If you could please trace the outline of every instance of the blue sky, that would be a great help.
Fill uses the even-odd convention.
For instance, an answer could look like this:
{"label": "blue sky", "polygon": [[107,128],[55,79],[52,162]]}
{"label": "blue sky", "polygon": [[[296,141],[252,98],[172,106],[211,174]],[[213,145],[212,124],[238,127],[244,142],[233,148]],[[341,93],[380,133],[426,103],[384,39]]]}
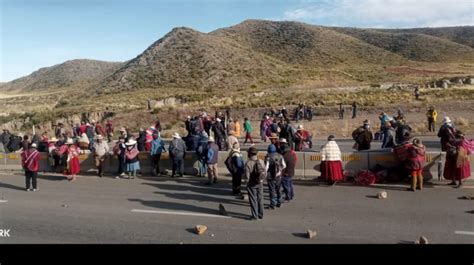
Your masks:
{"label": "blue sky", "polygon": [[0,81],[9,81],[27,75],[40,68],[54,65],[72,59],[93,59],[109,61],[125,61],[138,55],[150,45],[175,27],[186,26],[204,32],[237,24],[246,19],[291,20],[330,26],[377,27],[396,28],[474,25],[474,0],[295,0],[132,0],[0,0]]}

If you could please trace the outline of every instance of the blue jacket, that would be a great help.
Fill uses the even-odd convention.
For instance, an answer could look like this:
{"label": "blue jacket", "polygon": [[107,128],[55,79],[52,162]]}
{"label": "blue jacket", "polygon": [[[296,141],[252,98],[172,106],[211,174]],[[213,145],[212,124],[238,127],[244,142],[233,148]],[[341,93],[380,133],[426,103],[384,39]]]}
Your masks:
{"label": "blue jacket", "polygon": [[152,142],[150,153],[150,155],[156,155],[161,154],[161,153],[166,151],[165,146],[165,144],[163,140],[159,137],[155,139]]}
{"label": "blue jacket", "polygon": [[210,164],[216,164],[218,161],[218,157],[219,151],[218,146],[214,143],[210,143],[208,147],[207,159],[207,163]]}

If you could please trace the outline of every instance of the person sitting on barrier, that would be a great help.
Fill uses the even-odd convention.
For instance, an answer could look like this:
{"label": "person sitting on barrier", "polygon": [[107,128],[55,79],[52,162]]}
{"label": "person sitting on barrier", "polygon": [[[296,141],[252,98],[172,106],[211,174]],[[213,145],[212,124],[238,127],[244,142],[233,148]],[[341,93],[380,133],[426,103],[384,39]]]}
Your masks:
{"label": "person sitting on barrier", "polygon": [[267,173],[267,182],[269,190],[270,202],[268,209],[275,209],[275,207],[280,207],[281,203],[281,183],[282,173],[286,166],[285,162],[281,154],[277,153],[276,145],[271,144],[268,148],[267,152],[268,152],[265,158],[265,166]]}
{"label": "person sitting on barrier", "polygon": [[78,141],[78,145],[81,150],[87,150],[89,149],[89,145],[90,145],[89,139],[85,133],[83,133],[79,139]]}
{"label": "person sitting on barrier", "polygon": [[207,154],[207,162],[208,178],[208,182],[205,183],[205,185],[212,185],[213,183],[217,183],[218,175],[218,170],[217,166],[218,162],[219,148],[215,142],[214,138],[211,136],[208,141]]}
{"label": "person sitting on barrier", "polygon": [[153,140],[151,143],[151,148],[150,155],[152,160],[153,168],[153,174],[156,176],[160,175],[160,167],[159,165],[162,153],[166,152],[165,145],[165,143],[160,136],[160,133],[157,131],[155,131],[152,136],[153,136]]}
{"label": "person sitting on barrier", "polygon": [[118,163],[118,167],[117,176],[114,178],[118,179],[125,176],[125,170],[126,172],[125,163],[125,152],[126,148],[125,143],[125,138],[121,136],[120,136],[113,149],[113,153],[117,156]]}
{"label": "person sitting on barrier", "polygon": [[[30,148],[26,150],[21,153],[22,165],[25,171],[26,189],[26,191],[37,191],[37,175],[39,168],[40,153],[37,150],[37,144],[33,143]],[[33,189],[30,189],[30,182],[32,182],[32,185]]]}
{"label": "person sitting on barrier", "polygon": [[335,136],[331,134],[328,138],[328,142],[321,147],[321,177],[327,180],[329,185],[333,186],[338,182],[342,181],[344,178],[342,165],[341,158],[341,152],[338,145],[335,140]]}
{"label": "person sitting on barrier", "polygon": [[109,154],[109,147],[107,142],[103,141],[104,137],[100,134],[96,136],[96,141],[93,146],[93,150],[95,161],[96,166],[98,169],[98,176],[103,178],[104,164],[106,158]]}
{"label": "person sitting on barrier", "polygon": [[250,220],[254,220],[263,219],[263,181],[265,180],[267,173],[264,162],[257,156],[258,152],[255,147],[250,147],[247,152],[248,154],[248,159],[245,165],[245,179],[248,180],[247,187],[249,201],[251,208],[251,216]]}
{"label": "person sitting on barrier", "polygon": [[232,194],[235,195],[241,195],[242,176],[244,173],[244,164],[241,153],[240,152],[240,148],[232,148],[225,162],[225,164],[229,172],[231,173],[232,177]]}
{"label": "person sitting on barrier", "polygon": [[58,155],[63,156],[63,154],[66,160],[64,166],[64,174],[67,178],[70,181],[74,181],[76,180],[76,176],[80,171],[80,163],[79,158],[80,152],[80,148],[76,146],[72,138],[69,138],[63,146],[59,149],[58,154]]}
{"label": "person sitting on barrier", "polygon": [[425,165],[425,155],[426,149],[421,140],[417,138],[414,138],[411,147],[409,150],[408,158],[406,163],[407,169],[411,171],[411,188],[408,188],[408,190],[415,191],[415,189],[421,190],[423,187],[423,177],[422,172]]}
{"label": "person sitting on barrier", "polygon": [[186,153],[186,145],[184,141],[180,137],[179,133],[175,132],[173,135],[173,139],[169,146],[169,152],[172,163],[172,173],[171,177],[175,177],[176,171],[178,171],[178,177],[183,177],[184,171],[184,160]]}
{"label": "person sitting on barrier", "polygon": [[285,202],[289,202],[294,199],[293,183],[292,180],[295,174],[295,169],[297,161],[297,157],[296,153],[292,150],[286,142],[286,139],[281,139],[281,149],[283,158],[286,166],[283,170],[282,175],[282,184],[283,190],[285,194]]}
{"label": "person sitting on barrier", "polygon": [[310,134],[306,129],[305,131],[302,124],[300,124],[295,134],[295,147],[296,151],[302,151],[305,149],[310,148],[309,142],[309,138]]}
{"label": "person sitting on barrier", "polygon": [[127,173],[128,179],[134,179],[136,176],[136,172],[141,169],[140,168],[139,157],[138,158],[139,153],[136,140],[130,139],[124,144],[126,145],[125,154],[125,165],[126,163],[125,169]]}
{"label": "person sitting on barrier", "polygon": [[352,137],[355,141],[356,142],[353,148],[359,150],[357,151],[370,150],[371,146],[371,143],[373,139],[373,135],[371,129],[370,131],[370,126],[368,120],[366,120],[363,125],[352,132]]}
{"label": "person sitting on barrier", "polygon": [[395,130],[392,125],[392,122],[386,122],[384,126],[384,131],[383,142],[381,148],[393,148],[395,145],[395,140],[396,134]]}

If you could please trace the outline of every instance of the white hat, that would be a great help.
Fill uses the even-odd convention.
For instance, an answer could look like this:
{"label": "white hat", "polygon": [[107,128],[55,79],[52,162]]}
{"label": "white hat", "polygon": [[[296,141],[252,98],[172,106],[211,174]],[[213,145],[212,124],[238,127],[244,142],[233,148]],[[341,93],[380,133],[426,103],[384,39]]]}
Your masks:
{"label": "white hat", "polygon": [[304,129],[302,124],[298,125],[298,130],[300,130]]}
{"label": "white hat", "polygon": [[93,120],[90,122],[94,123],[97,121]]}
{"label": "white hat", "polygon": [[221,119],[219,118],[216,119],[217,122],[221,122]]}
{"label": "white hat", "polygon": [[123,126],[119,131],[121,132],[125,132],[126,130]]}
{"label": "white hat", "polygon": [[86,123],[86,126],[91,126],[90,123]]}
{"label": "white hat", "polygon": [[288,143],[286,139],[287,138],[282,138],[278,141],[280,141],[280,143]]}
{"label": "white hat", "polygon": [[173,134],[173,138],[181,138],[179,134],[179,133],[176,132]]}
{"label": "white hat", "polygon": [[129,139],[125,144],[125,145],[130,146],[137,144],[135,143],[137,142],[133,139]]}
{"label": "white hat", "polygon": [[52,137],[48,142],[58,142],[58,139],[56,137]]}
{"label": "white hat", "polygon": [[103,138],[103,136],[99,134],[99,135],[96,136],[95,139],[100,140],[104,139]]}
{"label": "white hat", "polygon": [[37,148],[37,144],[36,143],[32,143],[31,146],[33,148]]}
{"label": "white hat", "polygon": [[66,142],[67,146],[68,145],[74,144],[74,142],[72,138],[68,138]]}
{"label": "white hat", "polygon": [[189,116],[187,116],[187,119],[191,119],[191,117]]}
{"label": "white hat", "polygon": [[451,123],[452,122],[450,118],[449,117],[445,117],[443,120],[443,123]]}
{"label": "white hat", "polygon": [[213,137],[211,135],[208,140],[208,142],[214,142],[215,141]]}

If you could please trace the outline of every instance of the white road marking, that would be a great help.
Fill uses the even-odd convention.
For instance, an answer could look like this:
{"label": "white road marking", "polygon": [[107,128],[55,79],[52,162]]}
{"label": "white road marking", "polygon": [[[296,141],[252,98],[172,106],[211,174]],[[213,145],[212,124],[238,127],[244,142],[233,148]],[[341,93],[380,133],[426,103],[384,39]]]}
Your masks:
{"label": "white road marking", "polygon": [[455,231],[455,234],[462,235],[470,235],[474,236],[474,232],[468,231]]}
{"label": "white road marking", "polygon": [[6,200],[0,200],[0,203],[5,203],[9,201]]}
{"label": "white road marking", "polygon": [[178,215],[196,216],[205,217],[224,218],[230,218],[232,217],[226,216],[215,215],[209,214],[196,213],[188,212],[182,212],[168,211],[148,210],[133,209],[130,211],[134,212],[143,213],[155,213],[159,214]]}

